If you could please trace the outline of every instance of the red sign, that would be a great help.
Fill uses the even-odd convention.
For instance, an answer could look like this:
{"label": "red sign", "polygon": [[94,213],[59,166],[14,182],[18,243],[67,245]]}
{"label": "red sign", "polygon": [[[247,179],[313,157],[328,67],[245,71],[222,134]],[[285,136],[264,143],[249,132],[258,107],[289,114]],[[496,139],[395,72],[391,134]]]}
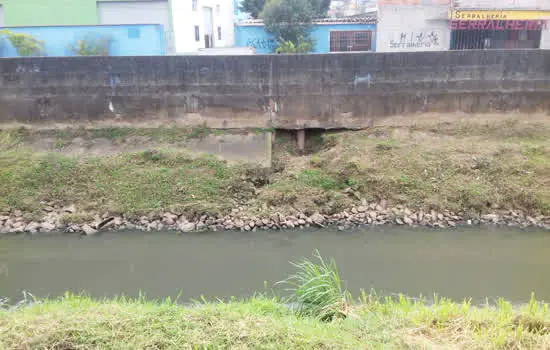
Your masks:
{"label": "red sign", "polygon": [[475,21],[467,20],[452,20],[450,23],[450,29],[453,30],[516,30],[547,30],[547,20],[510,20],[506,21],[496,20],[479,20]]}

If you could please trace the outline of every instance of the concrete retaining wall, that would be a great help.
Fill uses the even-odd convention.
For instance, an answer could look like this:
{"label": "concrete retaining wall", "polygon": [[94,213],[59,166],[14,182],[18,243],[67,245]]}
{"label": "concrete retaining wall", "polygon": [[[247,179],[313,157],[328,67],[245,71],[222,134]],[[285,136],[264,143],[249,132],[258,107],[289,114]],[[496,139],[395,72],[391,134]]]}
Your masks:
{"label": "concrete retaining wall", "polygon": [[248,127],[307,128],[362,128],[370,125],[374,117],[421,112],[444,112],[463,111],[476,113],[519,110],[523,112],[550,111],[550,51],[541,50],[468,51],[303,55],[108,57],[24,58],[0,59],[0,121],[16,121],[29,122],[98,120],[118,117],[134,120],[166,119],[189,124],[206,124],[211,127],[234,128]]}

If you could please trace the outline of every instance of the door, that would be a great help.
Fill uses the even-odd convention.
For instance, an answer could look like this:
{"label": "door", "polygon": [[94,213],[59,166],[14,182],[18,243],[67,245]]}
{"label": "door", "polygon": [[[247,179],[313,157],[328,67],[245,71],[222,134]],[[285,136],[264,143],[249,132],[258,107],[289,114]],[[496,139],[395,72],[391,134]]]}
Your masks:
{"label": "door", "polygon": [[205,38],[204,36],[205,44],[205,48],[209,48],[213,47],[213,41],[214,43],[213,36],[214,33],[213,28],[213,15],[212,8],[210,7],[204,7],[203,9],[204,21],[204,30]]}

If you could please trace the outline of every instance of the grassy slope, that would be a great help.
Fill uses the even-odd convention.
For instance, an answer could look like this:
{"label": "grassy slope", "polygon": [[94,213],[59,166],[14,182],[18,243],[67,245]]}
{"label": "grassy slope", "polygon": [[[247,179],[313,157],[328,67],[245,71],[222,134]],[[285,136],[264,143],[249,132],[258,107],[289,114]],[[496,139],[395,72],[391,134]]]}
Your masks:
{"label": "grassy slope", "polygon": [[61,204],[75,203],[80,209],[136,214],[168,208],[180,208],[175,210],[194,210],[223,209],[223,203],[218,202],[219,198],[223,198],[228,190],[227,184],[233,180],[233,170],[213,159],[203,158],[194,160],[182,154],[172,153],[143,152],[135,154],[126,154],[79,161],[73,158],[50,155],[38,155],[25,152],[3,152],[0,158],[1,169],[0,180],[0,206],[17,208],[32,212],[39,210],[40,200]]}
{"label": "grassy slope", "polygon": [[[139,215],[166,209],[193,212],[224,212],[235,206],[246,205],[265,213],[288,212],[293,210],[335,212],[357,204],[362,197],[371,202],[386,198],[395,204],[402,203],[414,208],[420,207],[475,212],[488,211],[494,208],[522,209],[550,214],[550,122],[530,123],[511,120],[495,122],[426,123],[399,127],[391,126],[378,127],[364,131],[324,134],[314,153],[306,156],[297,156],[288,142],[275,146],[276,173],[253,172],[240,166],[230,166],[210,158],[193,159],[177,150],[165,151],[144,151],[77,160],[55,152],[33,153],[25,149],[25,139],[35,137],[27,131],[0,131],[0,208],[13,208],[39,213],[40,201],[54,202],[63,205],[76,204],[78,208],[85,210],[120,212]],[[203,134],[204,130],[188,130],[173,128],[141,130],[109,128],[86,132],[81,129],[56,133],[56,145],[66,145],[74,137],[106,138],[118,142],[129,136],[149,137],[169,146],[187,138]]]}
{"label": "grassy slope", "polygon": [[[323,136],[326,149],[308,157],[290,159],[292,165],[276,183],[265,189],[261,198],[276,205],[291,199],[295,205],[303,207],[321,206],[342,208],[349,204],[350,198],[338,190],[347,186],[369,201],[376,201],[383,198],[412,207],[423,207],[477,212],[490,210],[495,207],[550,212],[550,124],[521,122],[512,120],[498,122],[484,123],[466,122],[421,124],[404,127],[379,127],[363,131],[327,134]],[[310,197],[300,198],[303,192],[311,193]]]}
{"label": "grassy slope", "polygon": [[122,299],[97,301],[82,297],[66,296],[65,298],[11,311],[0,311],[0,348],[11,349],[172,349],[195,348],[320,348],[324,349],[343,348],[454,348],[477,349],[508,349],[519,348],[550,349],[550,316],[547,306],[534,301],[518,310],[500,300],[495,308],[472,308],[466,303],[458,304],[440,299],[432,306],[402,298],[395,301],[387,300],[383,303],[367,298],[351,312],[352,316],[324,323],[316,319],[297,316],[275,300],[261,297],[225,303],[202,303],[192,307],[180,307],[169,301],[157,303]]}

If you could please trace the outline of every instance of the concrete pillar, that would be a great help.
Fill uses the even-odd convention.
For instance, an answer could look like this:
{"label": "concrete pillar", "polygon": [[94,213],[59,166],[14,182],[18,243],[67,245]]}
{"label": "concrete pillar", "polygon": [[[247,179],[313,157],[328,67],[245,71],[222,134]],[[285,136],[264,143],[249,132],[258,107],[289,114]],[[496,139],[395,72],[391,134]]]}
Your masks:
{"label": "concrete pillar", "polygon": [[305,146],[305,129],[300,129],[302,130],[297,130],[297,141],[298,149],[300,150],[304,150]]}
{"label": "concrete pillar", "polygon": [[269,168],[271,168],[272,164],[272,149],[274,137],[274,133],[270,132],[269,132],[264,133],[264,134],[266,141],[266,161],[265,166]]}

